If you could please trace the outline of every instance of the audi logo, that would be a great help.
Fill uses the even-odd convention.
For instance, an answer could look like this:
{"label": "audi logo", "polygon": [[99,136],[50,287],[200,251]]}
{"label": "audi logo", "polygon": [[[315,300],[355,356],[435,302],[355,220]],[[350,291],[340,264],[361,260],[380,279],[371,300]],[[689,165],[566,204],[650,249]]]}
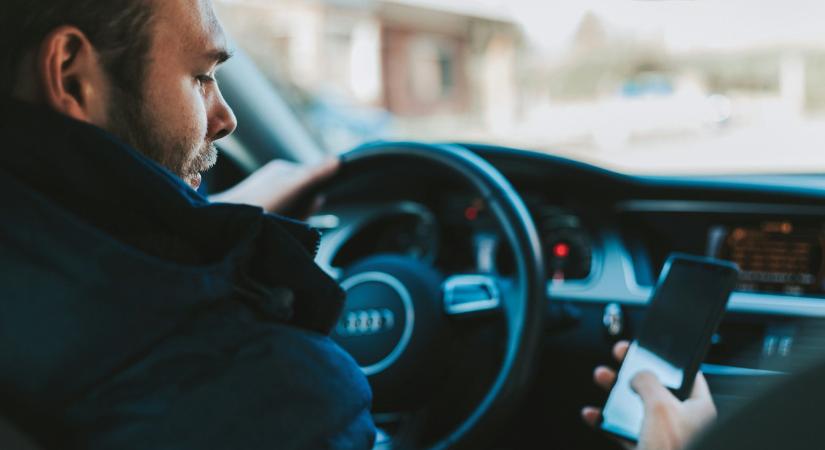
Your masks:
{"label": "audi logo", "polygon": [[395,324],[395,318],[393,312],[388,309],[368,309],[366,310],[357,310],[346,312],[340,320],[336,330],[339,335],[346,337],[373,335],[392,330]]}

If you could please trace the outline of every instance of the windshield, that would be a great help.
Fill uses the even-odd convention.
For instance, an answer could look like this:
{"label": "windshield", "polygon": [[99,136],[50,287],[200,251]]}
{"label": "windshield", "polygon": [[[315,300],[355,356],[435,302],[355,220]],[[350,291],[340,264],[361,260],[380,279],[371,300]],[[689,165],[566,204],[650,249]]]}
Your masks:
{"label": "windshield", "polygon": [[246,51],[291,103],[299,117],[330,152],[340,152],[374,139],[474,142],[502,145],[565,156],[627,173],[680,174],[777,173],[825,173],[825,25],[825,3],[821,0],[374,0],[216,0],[218,11],[237,46]]}

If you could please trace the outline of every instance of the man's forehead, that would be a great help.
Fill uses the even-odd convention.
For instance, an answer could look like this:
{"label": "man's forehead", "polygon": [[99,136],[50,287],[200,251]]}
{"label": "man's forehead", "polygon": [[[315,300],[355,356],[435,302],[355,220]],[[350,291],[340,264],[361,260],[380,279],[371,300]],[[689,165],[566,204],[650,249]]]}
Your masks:
{"label": "man's forehead", "polygon": [[197,0],[200,5],[199,10],[201,13],[205,29],[208,33],[219,38],[225,42],[225,36],[224,31],[217,17],[211,0]]}
{"label": "man's forehead", "polygon": [[157,22],[161,40],[172,39],[180,43],[187,52],[195,52],[207,54],[216,54],[227,50],[227,39],[224,31],[215,13],[211,0],[155,0]]}

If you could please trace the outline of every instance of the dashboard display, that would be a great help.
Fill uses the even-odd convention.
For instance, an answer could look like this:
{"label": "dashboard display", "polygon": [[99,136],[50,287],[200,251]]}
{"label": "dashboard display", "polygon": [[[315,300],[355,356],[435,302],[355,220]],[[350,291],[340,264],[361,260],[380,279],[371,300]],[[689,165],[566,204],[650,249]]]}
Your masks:
{"label": "dashboard display", "polygon": [[715,226],[710,229],[708,255],[732,261],[740,266],[741,272],[737,287],[739,291],[783,294],[788,295],[825,295],[825,227],[808,226],[786,221],[772,221],[754,224],[730,226]]}

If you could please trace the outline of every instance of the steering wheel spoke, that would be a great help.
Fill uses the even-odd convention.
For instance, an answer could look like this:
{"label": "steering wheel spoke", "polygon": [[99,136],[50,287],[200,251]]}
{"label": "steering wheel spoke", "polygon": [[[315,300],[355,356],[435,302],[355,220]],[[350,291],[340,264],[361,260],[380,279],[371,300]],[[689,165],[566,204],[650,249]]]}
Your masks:
{"label": "steering wheel spoke", "polygon": [[339,281],[343,279],[344,270],[339,267],[334,267],[330,265],[319,265],[324,272],[328,275],[335,280]]}
{"label": "steering wheel spoke", "polygon": [[449,277],[444,281],[442,289],[443,293],[442,301],[445,314],[452,317],[476,317],[482,315],[486,315],[500,311],[502,304],[502,292],[497,277],[487,274],[462,274]]}

